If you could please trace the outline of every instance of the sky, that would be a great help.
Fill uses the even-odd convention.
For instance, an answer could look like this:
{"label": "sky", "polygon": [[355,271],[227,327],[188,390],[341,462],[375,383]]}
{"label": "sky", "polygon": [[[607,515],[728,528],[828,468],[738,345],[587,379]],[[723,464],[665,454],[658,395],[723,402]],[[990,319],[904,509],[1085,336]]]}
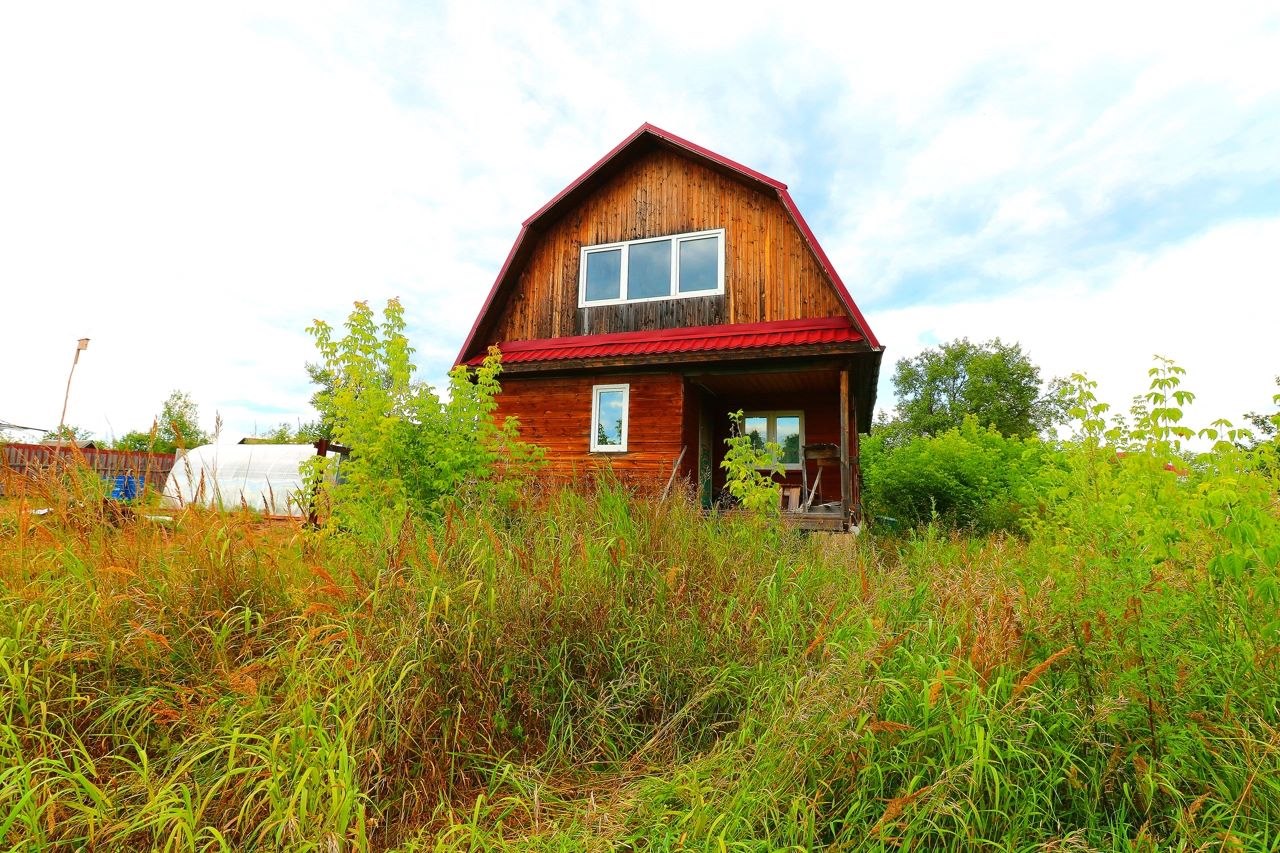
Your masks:
{"label": "sky", "polygon": [[56,427],[77,338],[90,337],[72,383],[66,421],[107,438],[147,427],[172,389],[191,393],[209,430],[219,416],[227,438],[313,418],[304,363],[316,355],[306,328],[317,318],[339,325],[355,300],[403,300],[421,376],[439,384],[452,362],[524,219],[646,120],[784,182],[886,349],[879,406],[892,406],[892,363],[954,338],[1017,340],[1047,377],[1086,372],[1119,410],[1144,389],[1154,353],[1186,367],[1193,426],[1270,408],[1280,353],[1280,9],[1273,3],[870,4],[648,3],[634,10],[591,3],[311,3],[6,3],[0,12],[0,422]]}

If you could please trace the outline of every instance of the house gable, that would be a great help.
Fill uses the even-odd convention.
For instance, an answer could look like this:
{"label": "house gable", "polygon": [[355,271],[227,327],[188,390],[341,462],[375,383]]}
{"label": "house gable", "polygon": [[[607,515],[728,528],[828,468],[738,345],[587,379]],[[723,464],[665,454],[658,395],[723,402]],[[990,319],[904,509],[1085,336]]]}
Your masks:
{"label": "house gable", "polygon": [[[646,124],[526,222],[458,358],[461,363],[482,353],[489,344],[660,329],[846,317],[872,351],[880,346],[797,210],[783,184]],[[583,247],[724,228],[724,291],[713,295],[580,307],[579,276]]]}

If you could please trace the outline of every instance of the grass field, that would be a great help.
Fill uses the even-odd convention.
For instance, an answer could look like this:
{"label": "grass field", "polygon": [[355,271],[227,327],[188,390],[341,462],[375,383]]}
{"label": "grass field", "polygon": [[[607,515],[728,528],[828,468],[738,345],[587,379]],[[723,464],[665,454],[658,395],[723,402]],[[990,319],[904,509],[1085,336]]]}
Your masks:
{"label": "grass field", "polygon": [[186,511],[171,526],[115,515],[63,491],[0,504],[0,842],[15,850],[894,849],[1280,849],[1280,701],[1275,480],[1208,468],[1189,477],[1137,470],[1140,460],[1113,461],[1049,498],[1027,536],[974,538],[929,527],[894,538],[790,534],[748,518],[704,517],[687,502],[642,500],[607,482],[592,492],[540,491],[514,507],[461,500],[437,520],[411,519],[356,537],[312,533],[245,515]]}

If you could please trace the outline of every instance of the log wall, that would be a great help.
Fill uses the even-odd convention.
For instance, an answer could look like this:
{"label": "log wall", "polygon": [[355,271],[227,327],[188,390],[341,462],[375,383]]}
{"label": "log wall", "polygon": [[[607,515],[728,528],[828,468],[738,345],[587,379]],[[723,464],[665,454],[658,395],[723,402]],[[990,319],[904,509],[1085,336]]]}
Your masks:
{"label": "log wall", "polygon": [[[683,438],[683,378],[676,374],[604,374],[593,376],[533,378],[504,376],[496,414],[499,422],[512,415],[519,417],[522,439],[545,448],[547,462],[546,473],[553,478],[585,478],[601,467],[611,467],[625,482],[664,485],[681,450]],[[629,384],[628,451],[617,453],[591,453],[590,445],[593,385]]]}

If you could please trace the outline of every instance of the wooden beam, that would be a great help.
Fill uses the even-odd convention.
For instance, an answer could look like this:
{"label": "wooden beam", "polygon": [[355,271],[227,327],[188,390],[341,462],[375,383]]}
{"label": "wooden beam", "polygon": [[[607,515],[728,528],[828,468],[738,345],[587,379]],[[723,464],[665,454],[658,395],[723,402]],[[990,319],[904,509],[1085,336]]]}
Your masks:
{"label": "wooden beam", "polygon": [[857,405],[857,400],[855,395],[854,404],[851,408],[852,424],[852,459],[853,477],[852,475],[854,523],[861,524],[862,520],[861,471],[860,441]]}
{"label": "wooden beam", "polygon": [[848,368],[842,368],[840,372],[840,454],[842,525],[848,523],[852,497],[852,475],[850,463],[849,433],[850,417],[849,372]]}
{"label": "wooden beam", "polygon": [[705,390],[700,399],[698,438],[698,458],[696,480],[699,499],[703,508],[710,510],[714,503],[714,450],[713,428],[715,415],[714,408],[714,395]]}
{"label": "wooden beam", "polygon": [[661,496],[660,501],[665,501],[678,475],[679,471],[680,465],[683,460],[687,450],[687,445],[681,447],[680,453],[673,465],[671,473]]}

